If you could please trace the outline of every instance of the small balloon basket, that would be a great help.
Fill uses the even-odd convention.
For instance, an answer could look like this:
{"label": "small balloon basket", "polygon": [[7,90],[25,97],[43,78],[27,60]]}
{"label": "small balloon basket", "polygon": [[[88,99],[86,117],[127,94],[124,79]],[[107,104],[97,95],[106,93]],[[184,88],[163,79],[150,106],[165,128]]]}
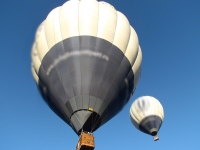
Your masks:
{"label": "small balloon basket", "polygon": [[153,138],[155,142],[156,141],[160,139],[159,138],[156,134]]}
{"label": "small balloon basket", "polygon": [[94,135],[93,137],[92,133],[88,132],[81,132],[81,134],[78,142],[76,148],[76,150],[94,150],[95,146],[94,145]]}

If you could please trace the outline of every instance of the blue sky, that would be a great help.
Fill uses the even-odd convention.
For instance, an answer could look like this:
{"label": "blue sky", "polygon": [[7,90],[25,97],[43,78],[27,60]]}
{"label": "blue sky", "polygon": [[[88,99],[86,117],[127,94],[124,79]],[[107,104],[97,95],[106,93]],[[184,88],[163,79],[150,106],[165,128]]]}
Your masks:
{"label": "blue sky", "polygon": [[[119,114],[106,124],[100,128],[94,133],[95,137],[96,146],[95,150],[108,149],[122,150],[123,149],[130,150],[134,149],[141,150],[148,149],[161,150],[173,150],[177,149],[184,150],[199,150],[200,146],[198,143],[200,132],[199,125],[200,127],[200,103],[199,99],[200,95],[200,68],[200,0],[144,0],[140,1],[132,0],[109,0],[105,1],[111,4],[118,10],[125,14],[136,31],[138,35],[143,54],[142,69],[142,75],[135,93],[130,101],[123,110]],[[13,1],[9,0],[0,0],[0,53],[1,57],[0,62],[0,81],[1,85],[0,90],[0,150],[68,150],[75,149],[78,138],[72,129],[51,111],[41,98],[37,90],[30,71],[30,52],[35,33],[37,27],[45,18],[52,9],[63,4],[66,0],[34,0],[30,1],[24,0]],[[131,124],[129,116],[129,110],[130,106],[135,99],[144,95],[150,95],[156,97],[162,104],[165,111],[165,119],[159,133],[160,141],[154,142],[152,137],[140,132]]]}

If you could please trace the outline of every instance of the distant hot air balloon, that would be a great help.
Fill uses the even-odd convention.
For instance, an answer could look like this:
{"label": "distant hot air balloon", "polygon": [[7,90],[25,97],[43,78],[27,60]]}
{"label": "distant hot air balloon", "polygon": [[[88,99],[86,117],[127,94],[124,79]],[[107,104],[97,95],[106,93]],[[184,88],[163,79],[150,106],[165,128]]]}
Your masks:
{"label": "distant hot air balloon", "polygon": [[137,35],[135,31],[130,25],[126,17],[120,12],[116,11],[114,7],[105,2],[99,2],[95,0],[70,0],[63,4],[63,5],[52,10],[47,17],[41,24],[37,30],[32,49],[32,74],[44,99],[52,110],[69,125],[70,125],[79,136],[82,131],[93,132],[117,114],[129,100],[132,94],[135,89],[140,77],[142,54],[139,44]]}
{"label": "distant hot air balloon", "polygon": [[159,139],[157,135],[158,132],[162,124],[164,117],[164,112],[163,108],[161,104],[156,98],[149,96],[142,96],[135,100],[131,106],[130,110],[130,114],[131,120],[135,127],[141,131],[145,133],[149,134],[153,136],[155,141]]}

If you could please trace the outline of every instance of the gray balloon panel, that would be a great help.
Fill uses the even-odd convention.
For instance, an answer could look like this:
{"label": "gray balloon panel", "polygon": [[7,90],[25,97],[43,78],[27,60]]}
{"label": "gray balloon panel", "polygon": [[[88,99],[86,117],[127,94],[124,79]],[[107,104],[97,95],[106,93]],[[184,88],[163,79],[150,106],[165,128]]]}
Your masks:
{"label": "gray balloon panel", "polygon": [[153,136],[155,136],[159,130],[162,124],[162,120],[159,116],[155,115],[150,115],[152,116],[148,116],[143,119],[139,125],[139,129],[143,132],[147,134],[149,134]]}
{"label": "gray balloon panel", "polygon": [[68,112],[66,116],[64,112],[63,110],[59,104],[57,103],[60,101],[58,96],[55,96],[58,94],[54,93],[57,91],[55,91],[53,86],[48,86],[47,88],[48,83],[50,83],[50,81],[49,81],[47,76],[44,74],[46,74],[42,66],[40,68],[40,73],[44,75],[40,77],[38,88],[43,98],[48,105],[51,109],[52,110],[63,120],[68,124],[70,123],[70,120],[68,116],[69,114]]}
{"label": "gray balloon panel", "polygon": [[[100,115],[100,125],[104,124],[118,113],[129,100],[134,86],[134,75],[132,71],[132,67],[128,60],[121,50],[108,41],[96,37],[88,36],[79,36],[77,37],[72,37],[62,41],[53,46],[44,57],[39,71],[40,89],[42,95],[48,95],[47,97],[43,96],[48,103],[51,102],[51,107],[56,113],[78,133],[84,126],[88,131],[90,124],[88,118],[92,118],[91,115]],[[84,110],[84,114],[82,114],[82,119],[78,119],[81,113],[75,113]],[[94,119],[91,124],[95,124]],[[95,127],[93,131],[94,131],[99,127]],[[87,127],[83,124],[87,123]],[[44,86],[46,90],[44,91]],[[95,112],[97,113],[90,113]]]}

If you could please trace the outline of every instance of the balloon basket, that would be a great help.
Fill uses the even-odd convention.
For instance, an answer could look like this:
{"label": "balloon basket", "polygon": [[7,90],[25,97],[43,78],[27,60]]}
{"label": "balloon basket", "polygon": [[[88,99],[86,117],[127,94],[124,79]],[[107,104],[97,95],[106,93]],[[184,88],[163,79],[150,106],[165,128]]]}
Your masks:
{"label": "balloon basket", "polygon": [[94,150],[95,146],[94,145],[94,137],[91,133],[87,132],[89,133],[82,132],[79,139],[78,143],[76,147],[76,150]]}
{"label": "balloon basket", "polygon": [[159,137],[157,135],[153,137],[154,141],[160,140],[159,139]]}

